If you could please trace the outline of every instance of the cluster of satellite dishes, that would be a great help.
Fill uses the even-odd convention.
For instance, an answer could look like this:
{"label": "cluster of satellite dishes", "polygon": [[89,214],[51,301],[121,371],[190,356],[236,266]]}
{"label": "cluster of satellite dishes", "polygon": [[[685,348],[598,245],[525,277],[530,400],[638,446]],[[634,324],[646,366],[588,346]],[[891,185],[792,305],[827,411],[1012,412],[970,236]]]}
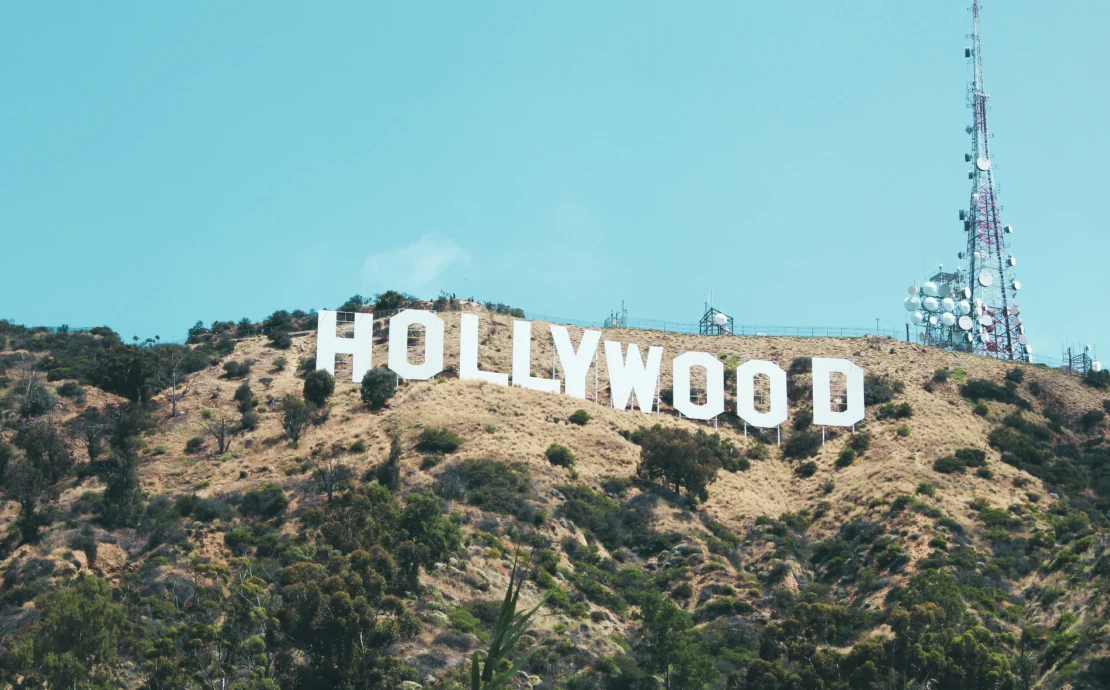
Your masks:
{"label": "cluster of satellite dishes", "polygon": [[905,298],[904,305],[907,311],[911,312],[910,319],[914,325],[941,325],[949,327],[958,327],[964,331],[971,331],[975,324],[972,314],[977,318],[990,320],[990,316],[984,313],[981,299],[971,300],[971,290],[966,287],[958,287],[951,284],[925,281],[920,289],[914,285],[909,288],[909,297]]}
{"label": "cluster of satellite dishes", "polygon": [[[988,345],[994,337],[995,319],[988,310],[982,298],[972,296],[971,289],[959,283],[929,280],[923,283],[920,288],[911,285],[908,290],[909,296],[904,299],[904,307],[910,314],[910,320],[914,325],[926,327],[927,331],[943,328],[962,335],[962,339],[970,345],[976,338]],[[1006,314],[1018,325],[1019,333],[1018,343],[1028,351],[1028,343],[1020,318],[1020,307],[1016,302],[1006,308]],[[978,282],[985,287],[990,285],[993,280],[992,273],[984,271],[979,274]],[[962,271],[957,271],[956,278],[962,277]]]}

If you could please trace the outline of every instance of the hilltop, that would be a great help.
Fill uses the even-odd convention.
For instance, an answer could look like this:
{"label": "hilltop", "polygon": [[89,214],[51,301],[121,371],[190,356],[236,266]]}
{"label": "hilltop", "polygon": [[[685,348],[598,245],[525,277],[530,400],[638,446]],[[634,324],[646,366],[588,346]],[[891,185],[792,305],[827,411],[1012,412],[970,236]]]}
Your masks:
{"label": "hilltop", "polygon": [[[547,597],[524,643],[539,646],[513,683],[540,688],[885,688],[1106,687],[1110,682],[1105,600],[1110,576],[1110,473],[1104,380],[880,339],[717,337],[606,328],[604,339],[665,347],[662,380],[668,386],[672,357],[688,350],[713,353],[731,370],[747,359],[773,360],[790,373],[790,418],[781,435],[748,429],[729,411],[714,424],[681,419],[665,401],[659,415],[611,408],[602,356],[596,402],[591,374],[586,400],[458,379],[459,307],[480,313],[480,368],[506,372],[511,368],[512,314],[450,303],[437,305],[446,324],[446,370],[432,381],[402,382],[379,410],[366,406],[342,359],[331,392],[307,417],[295,443],[287,427],[289,406],[304,399],[316,349],[312,315],[279,313],[262,323],[195,328],[188,346],[142,348],[122,343],[107,329],[82,334],[33,332],[0,324],[3,498],[0,679],[17,688],[81,680],[88,687],[173,688],[460,687],[470,682],[459,666],[485,647],[516,553],[530,554],[521,608]],[[810,357],[848,357],[867,371],[867,419],[855,430],[810,428]],[[655,450],[669,458],[688,453],[715,474],[703,498],[647,479],[637,468]],[[545,323],[533,322],[533,373],[550,376],[553,357]],[[372,364],[386,364],[386,319],[380,319]],[[95,639],[66,632],[95,620]]]}

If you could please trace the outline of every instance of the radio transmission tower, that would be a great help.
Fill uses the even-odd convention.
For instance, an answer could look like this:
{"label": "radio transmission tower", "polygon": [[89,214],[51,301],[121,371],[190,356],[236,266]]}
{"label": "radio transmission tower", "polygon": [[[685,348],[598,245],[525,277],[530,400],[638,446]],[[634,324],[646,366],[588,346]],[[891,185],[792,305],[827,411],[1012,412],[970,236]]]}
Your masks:
{"label": "radio transmission tower", "polygon": [[985,92],[980,34],[980,8],[978,0],[973,0],[973,21],[972,46],[965,48],[965,55],[973,64],[974,76],[969,88],[968,101],[974,113],[974,124],[966,128],[971,137],[971,151],[965,154],[965,161],[972,164],[968,174],[972,184],[968,210],[959,212],[967,234],[967,250],[960,257],[968,262],[967,280],[971,295],[974,321],[963,337],[973,352],[1002,359],[1027,361],[1030,354],[1017,298],[1021,286],[1015,275],[1016,260],[1007,248],[1007,236],[1013,232],[1012,226],[1002,224],[993,174],[987,120],[987,103],[990,96]]}

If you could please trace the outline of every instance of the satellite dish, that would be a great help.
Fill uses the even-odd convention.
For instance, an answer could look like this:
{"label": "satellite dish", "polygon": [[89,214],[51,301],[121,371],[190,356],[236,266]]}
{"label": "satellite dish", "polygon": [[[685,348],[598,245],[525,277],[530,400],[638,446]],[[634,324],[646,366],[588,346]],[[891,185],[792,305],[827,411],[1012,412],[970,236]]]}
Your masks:
{"label": "satellite dish", "polygon": [[965,340],[969,343],[973,342],[973,337],[972,333],[968,332],[969,333],[965,333]]}
{"label": "satellite dish", "polygon": [[966,287],[962,288],[961,289],[962,294],[964,298],[965,299],[970,299],[971,297],[971,292],[970,288]]}
{"label": "satellite dish", "polygon": [[962,260],[963,258],[964,260],[964,253],[962,252],[958,252],[958,259]]}
{"label": "satellite dish", "polygon": [[724,313],[719,313],[714,316],[714,321],[717,326],[723,326],[728,322],[728,318]]}
{"label": "satellite dish", "polygon": [[1020,326],[1022,322],[1020,318],[1021,317],[1013,316],[1013,321],[1016,325]]}
{"label": "satellite dish", "polygon": [[947,298],[951,293],[952,290],[950,284],[945,283],[941,285],[940,284],[938,292],[939,296],[943,298]]}
{"label": "satellite dish", "polygon": [[928,281],[922,284],[922,290],[924,294],[930,297],[935,297],[938,293],[938,289],[936,283]]}
{"label": "satellite dish", "polygon": [[1013,233],[1013,229],[1012,225],[1004,225],[1004,229],[1005,233],[1009,234]]}
{"label": "satellite dish", "polygon": [[950,297],[946,297],[940,301],[940,307],[943,312],[950,313],[954,311],[955,307],[955,303]]}
{"label": "satellite dish", "polygon": [[990,273],[985,271],[980,274],[978,279],[980,284],[985,287],[991,286],[993,282],[993,275]]}
{"label": "satellite dish", "polygon": [[1015,257],[1011,255],[1011,256],[1008,257],[1008,262],[1010,266],[1016,266],[1016,257]]}
{"label": "satellite dish", "polygon": [[1093,361],[1091,365],[1091,370],[1097,373],[1102,371],[1102,366],[1100,361]]}
{"label": "satellite dish", "polygon": [[980,197],[979,193],[973,193],[971,198],[973,202],[978,203],[980,198]]}
{"label": "satellite dish", "polygon": [[925,298],[922,302],[922,306],[929,312],[936,312],[939,306],[938,300],[934,297],[930,296]]}
{"label": "satellite dish", "polygon": [[946,312],[941,315],[940,319],[941,323],[945,326],[951,327],[956,324],[956,319],[955,315],[949,312]]}
{"label": "satellite dish", "polygon": [[912,296],[916,294],[918,290],[916,286],[911,285],[908,289],[908,294]]}
{"label": "satellite dish", "polygon": [[1018,280],[1014,280],[1012,284],[1012,286],[1013,290],[1017,291],[1021,289],[1021,284]]}
{"label": "satellite dish", "polygon": [[1018,339],[1018,343],[1023,346],[1027,345],[1028,343],[1028,338],[1024,335],[1020,335]]}
{"label": "satellite dish", "polygon": [[988,314],[982,314],[978,319],[979,323],[984,327],[988,327],[992,326],[993,322],[992,317]]}
{"label": "satellite dish", "polygon": [[932,325],[936,325],[937,323],[937,317],[933,315],[930,315],[928,319],[929,324]]}
{"label": "satellite dish", "polygon": [[974,324],[973,320],[969,316],[963,315],[958,320],[958,324],[961,329],[965,331],[969,331],[973,328]]}
{"label": "satellite dish", "polygon": [[974,252],[973,253],[973,258],[977,261],[981,259],[981,253],[980,251],[976,251]]}
{"label": "satellite dish", "polygon": [[911,314],[910,319],[915,325],[919,325],[924,322],[925,318],[923,313],[919,311],[916,311]]}
{"label": "satellite dish", "polygon": [[968,315],[971,311],[971,307],[970,303],[966,300],[961,300],[956,306],[956,310],[958,314],[963,315]]}
{"label": "satellite dish", "polygon": [[1016,302],[1015,302],[1013,306],[1010,309],[1010,313],[1015,314],[1013,315],[1020,314],[1020,308]]}
{"label": "satellite dish", "polygon": [[919,340],[923,341],[924,342],[926,338],[926,336],[924,333],[920,333],[922,334],[919,334]]}
{"label": "satellite dish", "polygon": [[1091,350],[1091,345],[1087,344],[1089,345],[1085,345],[1084,350],[1086,352],[1090,352]]}
{"label": "satellite dish", "polygon": [[904,305],[907,311],[914,311],[920,308],[921,304],[921,299],[915,296],[911,296],[904,300]]}
{"label": "satellite dish", "polygon": [[990,169],[991,164],[989,159],[985,157],[979,157],[976,162],[976,167],[981,171],[985,171]]}

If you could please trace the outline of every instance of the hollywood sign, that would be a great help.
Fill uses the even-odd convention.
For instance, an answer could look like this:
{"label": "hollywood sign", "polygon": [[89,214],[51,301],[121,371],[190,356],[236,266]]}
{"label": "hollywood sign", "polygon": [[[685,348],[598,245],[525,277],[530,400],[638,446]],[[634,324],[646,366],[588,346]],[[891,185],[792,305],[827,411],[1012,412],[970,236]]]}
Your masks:
{"label": "hollywood sign", "polygon": [[[585,329],[576,349],[565,326],[550,324],[551,335],[562,370],[562,379],[535,377],[531,372],[532,351],[531,344],[532,323],[525,320],[513,320],[511,378],[509,373],[480,370],[478,363],[479,339],[479,315],[461,313],[459,378],[523,388],[586,399],[586,379],[592,364],[595,368],[602,331]],[[403,310],[389,319],[388,367],[401,378],[427,381],[444,370],[444,321],[428,310]],[[864,371],[850,360],[813,357],[813,424],[821,426],[852,426],[864,419]],[[725,411],[725,382],[723,362],[708,352],[684,352],[673,359],[673,405],[683,416],[710,421]],[[603,344],[613,408],[627,410],[633,392],[640,411],[649,415],[660,383],[663,347],[649,346],[645,362],[636,343],[627,344],[627,355],[620,342],[606,340]],[[748,425],[764,428],[776,428],[788,419],[787,373],[772,361],[748,360],[736,368],[737,414]],[[337,311],[319,310],[316,367],[334,375],[336,354],[352,355],[352,382],[360,382],[372,365],[373,314],[354,313],[354,338],[337,336]],[[416,365],[409,359],[408,334],[412,327],[424,328],[423,361]],[[705,403],[691,401],[692,369],[700,366],[706,374]],[[769,381],[768,406],[763,412],[756,408],[755,378],[762,375]],[[832,383],[834,373],[844,377],[844,395],[833,410]]]}

